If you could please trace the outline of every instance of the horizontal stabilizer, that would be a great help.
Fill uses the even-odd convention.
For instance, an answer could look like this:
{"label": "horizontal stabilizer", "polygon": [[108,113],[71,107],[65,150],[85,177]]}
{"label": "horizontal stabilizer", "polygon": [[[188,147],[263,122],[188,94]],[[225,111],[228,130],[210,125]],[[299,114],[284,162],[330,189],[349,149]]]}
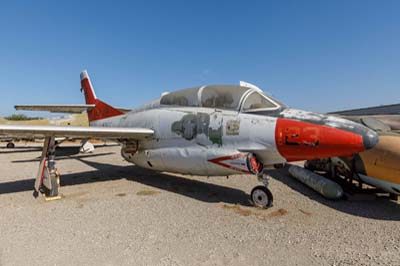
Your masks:
{"label": "horizontal stabilizer", "polygon": [[83,127],[61,126],[37,126],[15,125],[0,125],[0,135],[27,138],[36,138],[53,136],[56,137],[65,137],[88,138],[120,139],[128,139],[141,140],[150,137],[154,134],[154,130],[143,128],[133,128],[111,127]]}
{"label": "horizontal stabilizer", "polygon": [[[51,104],[47,105],[15,105],[15,109],[17,110],[30,111],[46,111],[54,113],[83,113],[83,112],[92,110],[95,106],[95,104],[69,104],[59,105],[61,104],[54,105]],[[115,108],[118,110],[123,113],[129,112],[130,110],[131,109],[119,108]]]}
{"label": "horizontal stabilizer", "polygon": [[84,104],[76,105],[70,104],[72,105],[15,105],[15,109],[17,110],[32,111],[46,111],[56,113],[81,113],[92,109],[96,106],[93,104]]}

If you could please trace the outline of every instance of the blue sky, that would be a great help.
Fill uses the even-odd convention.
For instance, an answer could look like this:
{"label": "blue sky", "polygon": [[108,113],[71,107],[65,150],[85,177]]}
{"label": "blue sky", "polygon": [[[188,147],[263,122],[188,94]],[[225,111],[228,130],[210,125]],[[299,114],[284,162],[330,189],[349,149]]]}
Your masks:
{"label": "blue sky", "polygon": [[79,74],[82,69],[88,69],[98,97],[114,106],[133,107],[158,97],[162,92],[206,84],[237,84],[241,79],[255,84],[290,106],[320,112],[400,102],[400,1],[341,1],[170,1],[10,1],[1,3],[0,18],[0,117],[13,113],[13,105],[20,103],[84,103],[80,93]]}

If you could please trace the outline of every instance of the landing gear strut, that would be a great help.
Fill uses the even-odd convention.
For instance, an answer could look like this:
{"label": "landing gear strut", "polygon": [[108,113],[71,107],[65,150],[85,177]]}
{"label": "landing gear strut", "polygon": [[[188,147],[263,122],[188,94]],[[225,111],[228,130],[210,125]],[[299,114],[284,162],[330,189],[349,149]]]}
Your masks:
{"label": "landing gear strut", "polygon": [[256,174],[258,179],[265,186],[257,186],[252,189],[250,196],[251,196],[251,200],[256,207],[263,208],[267,208],[272,207],[273,203],[273,196],[271,192],[268,188],[269,180],[269,176],[264,173],[264,167],[262,163],[258,160],[254,154],[250,154],[247,158],[247,164],[249,169],[251,173]]}
{"label": "landing gear strut", "polygon": [[55,153],[56,145],[54,137],[46,137],[43,148],[39,167],[38,172],[36,176],[33,195],[35,198],[39,196],[39,192],[43,193],[46,197],[51,199],[58,198],[58,192],[60,184],[60,176],[55,166]]}

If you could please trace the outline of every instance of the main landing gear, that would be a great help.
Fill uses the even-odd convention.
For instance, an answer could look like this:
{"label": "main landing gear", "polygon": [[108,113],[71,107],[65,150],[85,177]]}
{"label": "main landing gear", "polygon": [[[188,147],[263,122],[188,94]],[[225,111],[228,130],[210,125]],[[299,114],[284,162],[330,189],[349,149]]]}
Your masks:
{"label": "main landing gear", "polygon": [[8,142],[6,146],[7,148],[11,149],[15,148],[15,144],[11,141],[12,142]]}
{"label": "main landing gear", "polygon": [[39,196],[39,192],[44,194],[47,200],[58,199],[59,198],[60,175],[55,167],[55,157],[56,143],[54,137],[46,137],[43,148],[38,171],[36,176],[33,195],[35,198]]}
{"label": "main landing gear", "polygon": [[264,167],[262,163],[258,160],[254,154],[250,154],[247,158],[247,162],[248,168],[252,174],[256,174],[258,179],[264,185],[257,186],[253,188],[250,195],[252,203],[257,207],[262,208],[267,208],[272,207],[273,203],[273,196],[271,192],[268,188],[269,182],[269,176],[264,173]]}

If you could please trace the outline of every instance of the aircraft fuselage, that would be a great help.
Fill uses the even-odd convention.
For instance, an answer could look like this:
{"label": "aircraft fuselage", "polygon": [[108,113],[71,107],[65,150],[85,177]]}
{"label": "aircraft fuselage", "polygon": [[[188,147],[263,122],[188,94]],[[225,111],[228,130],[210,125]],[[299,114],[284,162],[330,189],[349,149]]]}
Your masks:
{"label": "aircraft fuselage", "polygon": [[[155,133],[151,139],[139,142],[132,142],[121,140],[122,146],[121,154],[127,160],[138,166],[158,171],[165,171],[186,174],[214,176],[227,175],[242,173],[253,173],[249,161],[249,156],[254,155],[266,167],[291,161],[322,157],[329,157],[329,154],[352,154],[365,149],[365,140],[371,132],[355,123],[346,120],[288,108],[269,114],[256,114],[211,108],[193,107],[164,107],[150,104],[148,108],[140,108],[123,115],[91,122],[91,126],[114,127],[139,127],[152,129]],[[375,138],[373,133],[370,138]]]}

